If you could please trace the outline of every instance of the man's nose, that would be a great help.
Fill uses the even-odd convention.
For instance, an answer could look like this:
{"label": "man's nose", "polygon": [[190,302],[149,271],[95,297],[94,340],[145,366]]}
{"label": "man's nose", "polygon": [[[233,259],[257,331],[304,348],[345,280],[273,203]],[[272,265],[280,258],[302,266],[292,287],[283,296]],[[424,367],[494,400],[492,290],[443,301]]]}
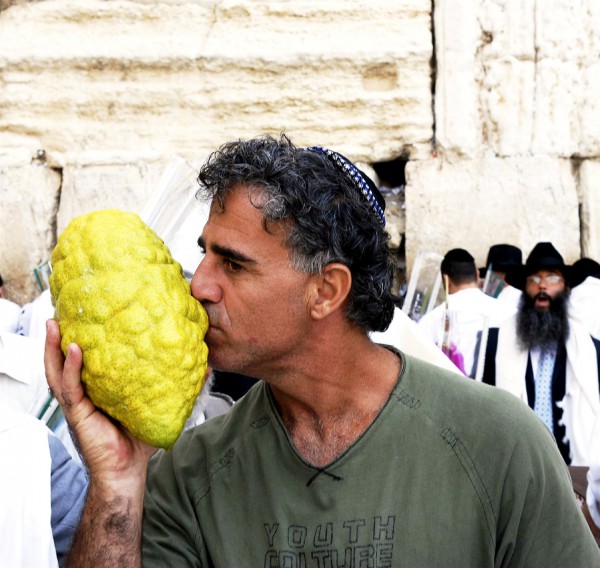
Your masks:
{"label": "man's nose", "polygon": [[218,303],[221,298],[221,289],[216,280],[216,272],[211,266],[211,260],[205,256],[198,266],[191,280],[191,295],[202,303],[205,302]]}

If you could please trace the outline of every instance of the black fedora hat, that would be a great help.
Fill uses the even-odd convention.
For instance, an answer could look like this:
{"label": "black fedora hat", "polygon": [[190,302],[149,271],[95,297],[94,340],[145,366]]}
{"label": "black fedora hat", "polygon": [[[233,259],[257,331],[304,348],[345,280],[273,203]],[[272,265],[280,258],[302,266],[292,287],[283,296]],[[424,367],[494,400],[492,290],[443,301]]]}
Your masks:
{"label": "black fedora hat", "polygon": [[583,257],[575,262],[572,267],[571,287],[579,286],[587,277],[591,276],[600,279],[600,264],[591,258]]}
{"label": "black fedora hat", "polygon": [[485,266],[479,269],[480,278],[484,278],[487,270],[491,268],[493,271],[506,273],[522,264],[522,250],[515,246],[508,244],[494,244],[489,249]]}
{"label": "black fedora hat", "polygon": [[538,242],[529,255],[524,265],[520,265],[507,272],[506,281],[511,285],[521,290],[525,290],[526,277],[540,270],[555,270],[560,272],[564,278],[567,285],[571,286],[572,272],[572,267],[565,264],[562,256],[550,242]]}

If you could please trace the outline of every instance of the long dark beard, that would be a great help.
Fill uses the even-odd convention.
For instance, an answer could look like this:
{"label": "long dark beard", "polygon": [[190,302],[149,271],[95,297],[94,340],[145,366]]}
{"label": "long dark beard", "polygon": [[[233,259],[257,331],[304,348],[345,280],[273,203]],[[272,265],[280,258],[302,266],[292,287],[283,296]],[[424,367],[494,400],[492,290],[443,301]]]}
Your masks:
{"label": "long dark beard", "polygon": [[[566,340],[569,334],[568,311],[569,289],[565,290],[552,299],[542,291],[532,299],[527,293],[523,292],[520,303],[517,318],[517,336],[520,347],[527,350],[535,348],[543,348]],[[535,309],[535,301],[540,295],[544,295],[549,299],[550,303],[548,310]]]}

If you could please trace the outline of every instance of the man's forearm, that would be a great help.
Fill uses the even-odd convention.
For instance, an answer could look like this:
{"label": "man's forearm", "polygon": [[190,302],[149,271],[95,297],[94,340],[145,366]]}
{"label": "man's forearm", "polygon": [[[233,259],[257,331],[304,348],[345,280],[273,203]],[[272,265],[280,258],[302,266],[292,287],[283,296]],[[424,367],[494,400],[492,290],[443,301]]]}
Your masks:
{"label": "man's forearm", "polygon": [[114,568],[118,567],[141,568],[141,533],[143,502],[143,483],[133,491],[118,492],[103,482],[91,480],[86,503],[73,543],[66,566],[70,568]]}

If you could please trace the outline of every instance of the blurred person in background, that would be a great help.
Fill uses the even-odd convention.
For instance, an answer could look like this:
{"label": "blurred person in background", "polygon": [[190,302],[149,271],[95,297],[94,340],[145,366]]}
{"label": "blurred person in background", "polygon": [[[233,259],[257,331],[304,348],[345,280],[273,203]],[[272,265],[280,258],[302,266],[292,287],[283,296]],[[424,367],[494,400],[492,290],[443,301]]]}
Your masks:
{"label": "blurred person in background", "polygon": [[479,275],[474,258],[466,249],[456,248],[447,251],[440,265],[440,269],[446,292],[446,301],[437,306],[419,320],[418,327],[436,345],[443,351],[465,376],[476,378],[478,357],[483,333],[491,326],[497,326],[505,318],[503,306],[497,299],[483,293],[479,286]]}
{"label": "blurred person in background", "polygon": [[521,296],[521,291],[512,286],[506,282],[506,274],[510,271],[522,264],[522,250],[515,246],[510,244],[494,244],[489,249],[485,267],[479,269],[480,277],[483,283],[483,290],[487,295],[493,290],[492,296],[505,303],[507,317],[511,316],[516,313]]}
{"label": "blurred person in background", "polygon": [[571,316],[587,329],[591,335],[600,340],[600,264],[592,259],[584,257],[580,259],[573,264],[573,277],[569,308]]}

